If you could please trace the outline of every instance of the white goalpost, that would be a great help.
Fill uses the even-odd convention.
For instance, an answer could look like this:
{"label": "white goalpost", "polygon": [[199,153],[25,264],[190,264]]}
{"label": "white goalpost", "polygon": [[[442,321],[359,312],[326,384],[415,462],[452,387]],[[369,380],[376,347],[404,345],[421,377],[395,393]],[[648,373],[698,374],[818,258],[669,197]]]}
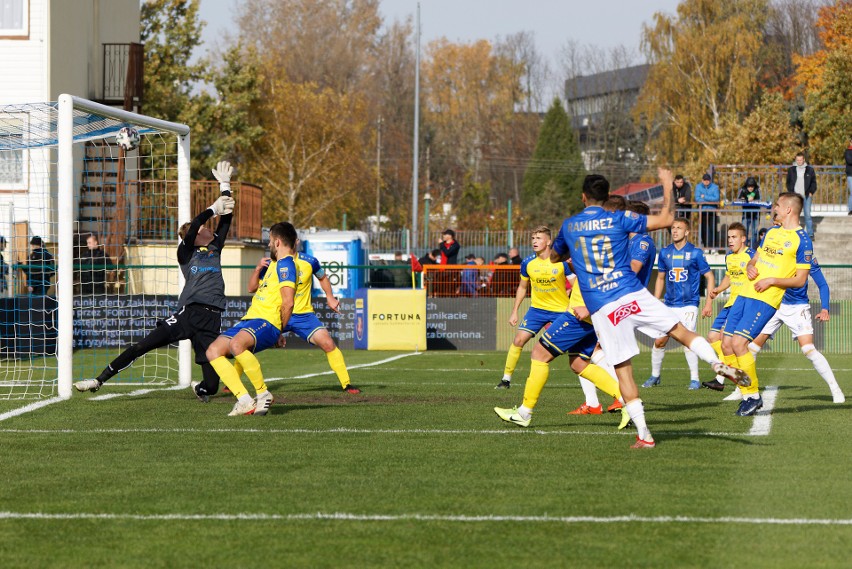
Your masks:
{"label": "white goalpost", "polygon": [[[183,282],[176,258],[177,231],[180,224],[190,219],[189,127],[110,107],[69,95],[60,95],[58,102],[0,106],[0,241],[0,251],[4,256],[0,285],[0,399],[70,398],[74,380],[95,377],[120,351],[143,336],[174,311]],[[109,383],[113,384],[189,385],[191,372],[190,344],[187,340],[180,345],[150,352]],[[116,137],[123,128],[138,133],[131,144],[119,145]]]}

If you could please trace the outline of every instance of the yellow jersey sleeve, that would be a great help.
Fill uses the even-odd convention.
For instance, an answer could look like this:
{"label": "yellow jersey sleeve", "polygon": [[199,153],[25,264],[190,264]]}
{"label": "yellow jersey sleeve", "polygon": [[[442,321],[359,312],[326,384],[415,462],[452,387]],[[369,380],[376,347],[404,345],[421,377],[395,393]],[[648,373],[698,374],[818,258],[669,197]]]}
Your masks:
{"label": "yellow jersey sleeve", "polygon": [[324,275],[324,272],[316,258],[305,254],[298,254],[295,259],[297,274],[297,280],[293,314],[303,314],[313,312],[311,301],[311,297],[314,275],[321,279]]}
{"label": "yellow jersey sleeve", "polygon": [[262,276],[257,289],[254,294],[251,305],[242,320],[259,319],[267,320],[281,331],[281,306],[282,302],[281,289],[285,287],[296,288],[297,271],[294,258],[289,256],[271,263]]}

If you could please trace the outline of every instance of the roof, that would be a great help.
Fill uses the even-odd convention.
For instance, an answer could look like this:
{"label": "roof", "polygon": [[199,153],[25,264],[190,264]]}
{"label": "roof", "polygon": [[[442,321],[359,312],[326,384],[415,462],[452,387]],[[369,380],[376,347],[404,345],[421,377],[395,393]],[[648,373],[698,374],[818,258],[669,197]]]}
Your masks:
{"label": "roof", "polygon": [[644,85],[650,68],[650,64],[644,64],[603,72],[587,76],[579,76],[565,81],[565,96],[567,101],[571,101],[620,92],[638,90]]}
{"label": "roof", "polygon": [[641,191],[660,186],[660,183],[628,183],[610,192],[612,194],[626,196],[628,196]]}

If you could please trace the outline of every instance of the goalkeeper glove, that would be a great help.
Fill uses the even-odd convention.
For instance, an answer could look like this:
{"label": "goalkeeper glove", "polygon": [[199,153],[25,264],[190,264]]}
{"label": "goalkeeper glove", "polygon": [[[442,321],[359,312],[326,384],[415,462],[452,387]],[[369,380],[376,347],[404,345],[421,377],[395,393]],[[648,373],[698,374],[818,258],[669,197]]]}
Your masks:
{"label": "goalkeeper glove", "polygon": [[230,182],[233,172],[233,168],[228,161],[221,161],[217,163],[217,167],[211,171],[219,183],[220,187],[220,193],[224,195],[230,196]]}
{"label": "goalkeeper glove", "polygon": [[222,195],[208,208],[213,211],[214,215],[220,216],[232,213],[234,209],[235,200],[229,196]]}

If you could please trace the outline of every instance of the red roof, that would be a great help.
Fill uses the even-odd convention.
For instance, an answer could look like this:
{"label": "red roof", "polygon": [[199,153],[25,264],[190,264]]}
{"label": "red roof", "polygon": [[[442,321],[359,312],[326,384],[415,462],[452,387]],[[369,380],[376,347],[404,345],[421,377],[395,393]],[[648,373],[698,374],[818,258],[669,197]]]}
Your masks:
{"label": "red roof", "polygon": [[625,196],[625,197],[637,192],[649,189],[659,185],[659,183],[629,183],[622,186],[615,190],[610,192],[612,194]]}

